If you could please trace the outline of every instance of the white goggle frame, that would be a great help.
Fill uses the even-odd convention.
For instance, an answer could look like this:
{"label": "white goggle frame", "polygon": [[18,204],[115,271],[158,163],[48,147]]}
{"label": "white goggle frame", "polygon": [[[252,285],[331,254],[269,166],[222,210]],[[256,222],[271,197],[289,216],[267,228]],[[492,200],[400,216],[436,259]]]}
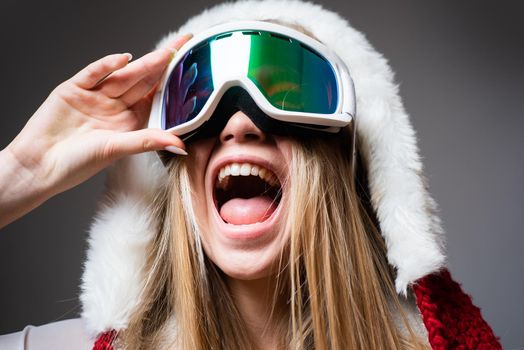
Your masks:
{"label": "white goggle frame", "polygon": [[[270,117],[282,121],[300,125],[305,128],[312,124],[311,129],[335,133],[352,122],[355,117],[356,109],[354,85],[346,65],[335,53],[323,44],[301,32],[282,25],[261,21],[235,21],[211,27],[195,36],[182,46],[168,66],[154,96],[149,120],[148,127],[164,129],[165,112],[164,95],[170,75],[174,68],[189,51],[209,39],[223,33],[232,32],[252,31],[266,31],[284,35],[292,39],[297,40],[313,49],[323,56],[332,66],[336,78],[338,97],[337,106],[334,113],[326,114],[286,111],[277,108],[270,103],[255,84],[246,76],[232,76],[215,86],[213,91],[197,116],[184,123],[167,130],[179,136],[192,134],[210,118],[221,98],[228,89],[235,86],[243,87],[250,95],[259,108]],[[322,125],[322,129],[313,127]]]}

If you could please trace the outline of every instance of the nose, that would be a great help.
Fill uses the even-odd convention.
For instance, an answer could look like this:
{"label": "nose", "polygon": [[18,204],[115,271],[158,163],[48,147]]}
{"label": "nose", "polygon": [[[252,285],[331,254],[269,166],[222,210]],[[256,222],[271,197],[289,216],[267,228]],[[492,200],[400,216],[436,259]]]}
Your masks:
{"label": "nose", "polygon": [[258,128],[245,113],[241,111],[236,111],[230,118],[222,131],[219,136],[222,143],[231,142],[233,141],[242,143],[252,141],[264,141],[266,137],[265,133]]}

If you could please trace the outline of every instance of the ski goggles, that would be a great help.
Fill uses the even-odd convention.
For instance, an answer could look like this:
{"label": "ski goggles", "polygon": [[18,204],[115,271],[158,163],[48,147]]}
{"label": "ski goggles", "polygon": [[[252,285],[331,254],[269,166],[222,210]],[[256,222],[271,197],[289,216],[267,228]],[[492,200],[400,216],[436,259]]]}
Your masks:
{"label": "ski goggles", "polygon": [[154,97],[148,126],[172,132],[185,140],[203,128],[212,115],[225,93],[232,88],[243,88],[266,116],[280,122],[302,128],[333,133],[350,124],[355,115],[355,93],[353,83],[346,65],[334,52],[319,42],[300,32],[282,25],[257,21],[229,22],[213,27],[195,36],[183,46],[169,65]]}

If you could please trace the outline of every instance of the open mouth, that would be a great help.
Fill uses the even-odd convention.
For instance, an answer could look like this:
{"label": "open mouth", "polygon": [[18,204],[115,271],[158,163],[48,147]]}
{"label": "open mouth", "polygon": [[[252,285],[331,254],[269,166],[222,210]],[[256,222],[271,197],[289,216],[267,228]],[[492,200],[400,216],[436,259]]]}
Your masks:
{"label": "open mouth", "polygon": [[259,165],[248,163],[232,163],[226,165],[221,168],[216,178],[214,192],[215,205],[220,216],[224,222],[235,225],[246,225],[258,223],[266,221],[277,209],[282,196],[282,189],[281,184],[277,176],[271,171]]}

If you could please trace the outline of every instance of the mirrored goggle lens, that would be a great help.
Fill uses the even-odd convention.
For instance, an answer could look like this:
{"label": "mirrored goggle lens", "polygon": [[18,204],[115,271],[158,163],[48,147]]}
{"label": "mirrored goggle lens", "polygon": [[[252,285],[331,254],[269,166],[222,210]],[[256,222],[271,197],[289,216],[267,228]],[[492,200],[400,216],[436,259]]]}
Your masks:
{"label": "mirrored goggle lens", "polygon": [[163,128],[167,129],[180,125],[193,119],[198,115],[208,100],[215,87],[219,87],[226,81],[236,77],[247,77],[254,83],[269,102],[278,109],[287,111],[326,114],[335,114],[338,101],[338,94],[336,76],[331,64],[312,49],[297,41],[275,33],[259,31],[237,31],[219,35],[192,49],[179,61],[172,71],[167,84],[164,97],[165,114]]}

